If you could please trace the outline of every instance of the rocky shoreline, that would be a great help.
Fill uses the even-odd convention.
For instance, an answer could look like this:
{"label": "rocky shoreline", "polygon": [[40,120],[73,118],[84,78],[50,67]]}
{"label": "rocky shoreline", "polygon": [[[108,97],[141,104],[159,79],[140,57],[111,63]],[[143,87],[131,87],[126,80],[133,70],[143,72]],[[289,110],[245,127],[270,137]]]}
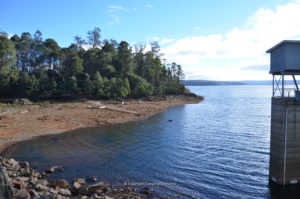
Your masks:
{"label": "rocky shoreline", "polygon": [[[164,110],[169,107],[178,105],[198,103],[205,98],[192,93],[188,93],[180,96],[174,96],[152,97],[147,99],[131,100],[127,100],[121,103],[109,102],[101,103],[95,100],[91,106],[90,101],[66,103],[62,104],[52,104],[45,106],[36,105],[36,104],[17,107],[5,112],[0,112],[0,151],[13,143],[36,136],[59,133],[78,128],[114,124],[143,119]],[[71,182],[61,179],[48,180],[49,175],[54,172],[63,172],[63,167],[55,166],[44,172],[39,172],[31,168],[28,162],[21,162],[0,156],[0,199],[101,199],[112,199],[116,198],[129,199],[134,199],[163,198],[158,196],[150,189],[146,187],[140,190],[135,189],[127,186],[120,188],[113,187],[107,183],[95,181],[91,183],[87,183],[89,179],[75,179]],[[110,108],[103,109],[103,105]],[[113,105],[113,108],[108,106]]]}
{"label": "rocky shoreline", "polygon": [[[75,179],[70,183],[64,179],[57,179],[47,180],[48,176],[55,172],[64,172],[63,168],[59,166],[54,166],[43,172],[39,172],[31,168],[29,162],[23,162],[21,163],[11,158],[5,158],[0,156],[0,198],[3,199],[120,199],[143,199],[152,198],[153,194],[150,189],[146,187],[141,190],[137,190],[128,186],[120,188],[113,188],[110,184],[99,181],[93,177],[89,177],[86,179],[79,178]],[[155,198],[161,198],[156,196]]]}

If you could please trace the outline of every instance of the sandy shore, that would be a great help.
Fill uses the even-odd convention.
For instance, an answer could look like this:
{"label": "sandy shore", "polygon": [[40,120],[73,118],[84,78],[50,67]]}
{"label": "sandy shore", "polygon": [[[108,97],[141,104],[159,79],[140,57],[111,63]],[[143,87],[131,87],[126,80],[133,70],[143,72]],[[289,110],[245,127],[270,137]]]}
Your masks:
{"label": "sandy shore", "polygon": [[[13,107],[3,108],[0,111],[0,152],[6,147],[16,142],[28,139],[36,136],[59,133],[83,127],[100,126],[108,124],[117,124],[142,119],[164,110],[172,106],[187,104],[199,103],[202,99],[189,96],[170,96],[165,98],[155,98],[151,100],[127,100],[124,104],[107,101],[89,101],[77,102],[41,104],[25,105]],[[116,108],[120,108],[133,111],[138,113],[128,113],[104,108],[94,109],[95,105]]]}

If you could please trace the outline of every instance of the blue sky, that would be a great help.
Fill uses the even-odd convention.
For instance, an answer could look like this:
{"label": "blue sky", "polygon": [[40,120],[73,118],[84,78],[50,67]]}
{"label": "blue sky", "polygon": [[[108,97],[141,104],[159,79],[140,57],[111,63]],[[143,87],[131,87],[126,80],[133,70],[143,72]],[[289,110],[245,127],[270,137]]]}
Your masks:
{"label": "blue sky", "polygon": [[[213,0],[209,1],[199,0],[76,0],[44,0],[40,1],[28,0],[0,0],[0,29],[12,34],[26,32],[34,33],[38,29],[42,30],[44,38],[53,38],[63,47],[69,46],[75,35],[86,38],[86,32],[96,26],[102,28],[102,39],[108,39],[125,40],[131,43],[147,43],[152,40],[159,40],[165,57],[169,62],[174,61],[182,65],[188,79],[234,80],[249,79],[268,79],[268,56],[263,52],[283,39],[298,39],[300,35],[299,23],[300,2],[295,0]],[[281,26],[285,26],[285,31],[282,30]]]}

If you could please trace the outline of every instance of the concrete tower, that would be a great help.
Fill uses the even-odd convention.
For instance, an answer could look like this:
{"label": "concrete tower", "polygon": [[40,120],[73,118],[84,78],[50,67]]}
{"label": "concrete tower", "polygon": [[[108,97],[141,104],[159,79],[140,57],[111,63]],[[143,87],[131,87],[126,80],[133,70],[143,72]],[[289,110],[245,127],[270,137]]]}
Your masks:
{"label": "concrete tower", "polygon": [[[284,40],[266,52],[271,54],[270,74],[273,76],[273,90],[271,114],[271,130],[270,153],[269,180],[279,185],[283,185],[296,184],[300,183],[300,93],[296,79],[297,75],[300,75],[300,41],[290,40]],[[293,82],[292,89],[290,84],[288,85],[286,80],[289,76],[291,80],[289,82]]]}

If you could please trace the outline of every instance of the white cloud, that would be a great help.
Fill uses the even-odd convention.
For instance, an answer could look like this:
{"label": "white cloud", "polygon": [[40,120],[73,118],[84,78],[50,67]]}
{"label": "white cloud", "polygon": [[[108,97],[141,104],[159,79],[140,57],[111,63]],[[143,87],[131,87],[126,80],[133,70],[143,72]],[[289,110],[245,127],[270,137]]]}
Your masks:
{"label": "white cloud", "polygon": [[112,21],[108,22],[108,24],[112,25],[116,24],[119,24],[121,22],[120,17],[118,13],[121,12],[127,12],[128,10],[127,8],[119,6],[111,5],[107,7],[109,8],[106,10],[108,14],[112,19]]}
{"label": "white cloud", "polygon": [[147,43],[149,43],[153,41],[156,41],[160,44],[158,45],[163,45],[170,44],[175,41],[175,39],[166,37],[161,38],[156,36],[151,36],[153,37],[147,37]]}
{"label": "white cloud", "polygon": [[128,9],[120,6],[116,6],[112,5],[107,8],[109,8],[108,11],[111,12],[126,11],[128,11]]}
{"label": "white cloud", "polygon": [[159,40],[159,44],[168,44],[173,42],[175,40],[171,38],[163,38]]}
{"label": "white cloud", "polygon": [[153,5],[148,3],[146,6],[149,8],[153,8],[154,6]]}
{"label": "white cloud", "polygon": [[[175,61],[179,64],[183,65],[185,71],[193,75],[185,75],[189,78],[193,77],[197,74],[204,76],[208,79],[251,79],[265,79],[269,76],[267,70],[254,70],[250,72],[244,69],[249,66],[264,65],[269,65],[269,56],[264,52],[282,40],[291,39],[300,39],[300,0],[284,5],[278,6],[274,10],[262,8],[258,10],[251,16],[247,19],[242,27],[235,27],[223,34],[216,34],[205,36],[190,36],[177,40],[167,47],[162,49],[162,51],[167,59],[171,61]],[[222,64],[222,60],[232,62],[232,64]],[[211,64],[218,62],[217,66]]]}
{"label": "white cloud", "polygon": [[194,28],[196,31],[200,30],[200,27],[199,26],[195,26]]}
{"label": "white cloud", "polygon": [[119,24],[120,22],[120,17],[119,16],[115,14],[111,14],[110,16],[113,20],[114,21],[110,21],[108,24],[112,25],[115,24]]}
{"label": "white cloud", "polygon": [[269,66],[267,65],[251,65],[253,66],[248,66],[242,69],[248,70],[261,71],[261,70],[264,71],[269,70]]}

